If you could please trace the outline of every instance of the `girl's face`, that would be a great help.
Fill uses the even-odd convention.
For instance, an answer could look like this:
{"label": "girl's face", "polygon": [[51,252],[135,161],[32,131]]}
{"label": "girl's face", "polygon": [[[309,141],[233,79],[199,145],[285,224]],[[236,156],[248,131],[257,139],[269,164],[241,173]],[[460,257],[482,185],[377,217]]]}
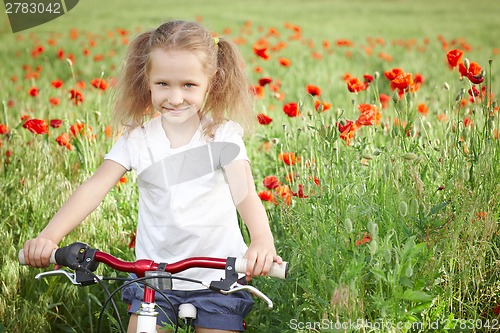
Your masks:
{"label": "girl's face", "polygon": [[167,51],[160,49],[154,49],[151,53],[150,57],[149,86],[151,93],[152,104],[156,110],[160,112],[168,123],[173,124],[181,124],[193,122],[199,122],[198,112],[203,105],[208,88],[209,78],[205,71],[199,58],[195,53],[187,51]]}

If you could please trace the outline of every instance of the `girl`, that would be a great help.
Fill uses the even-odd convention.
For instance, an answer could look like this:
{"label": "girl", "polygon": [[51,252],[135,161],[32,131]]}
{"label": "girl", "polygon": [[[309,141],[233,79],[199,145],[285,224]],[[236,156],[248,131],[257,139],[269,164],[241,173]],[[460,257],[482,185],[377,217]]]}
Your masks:
{"label": "girl", "polygon": [[[248,258],[247,277],[267,274],[273,262],[282,263],[282,259],[277,256],[266,213],[256,193],[242,136],[242,127],[231,119],[251,120],[251,102],[241,55],[230,41],[212,37],[208,31],[195,22],[172,21],[136,37],[129,47],[119,81],[115,113],[116,120],[126,125],[126,130],[105,157],[104,161],[91,178],[78,188],[47,225],[37,238],[25,242],[24,249],[26,263],[36,267],[48,267],[50,254],[60,241],[94,210],[110,190],[127,171],[134,169],[138,174],[139,204],[136,249],[136,259],[151,259],[157,262],[172,262],[194,256],[243,257]],[[194,286],[175,280],[170,296],[177,307],[179,303],[192,303],[199,309],[195,325],[198,332],[243,331],[243,318],[250,310],[253,303],[247,294],[224,296],[209,291],[191,290]],[[130,304],[129,332],[135,332],[137,310],[141,301],[142,292],[136,285],[124,291],[123,299]],[[180,276],[212,281],[221,279],[224,273],[216,270],[200,270],[190,269]],[[251,240],[249,247],[244,243],[237,219],[237,211],[246,224]],[[173,313],[161,312],[157,324],[173,322]],[[152,118],[144,123],[145,116]]]}

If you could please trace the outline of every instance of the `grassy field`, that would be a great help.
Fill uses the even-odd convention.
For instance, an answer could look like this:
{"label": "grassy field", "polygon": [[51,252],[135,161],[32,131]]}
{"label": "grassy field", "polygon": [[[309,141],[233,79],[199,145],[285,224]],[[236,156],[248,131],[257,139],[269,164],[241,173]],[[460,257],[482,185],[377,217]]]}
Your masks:
{"label": "grassy field", "polygon": [[[249,332],[445,332],[487,332],[500,328],[499,236],[499,129],[498,107],[500,44],[498,37],[500,9],[494,1],[325,1],[154,1],[82,0],[73,10],[58,19],[24,32],[11,34],[6,15],[0,15],[0,95],[3,107],[0,116],[0,245],[0,332],[96,332],[96,318],[105,295],[98,287],[76,288],[56,278],[38,282],[33,279],[38,270],[19,266],[15,257],[25,240],[36,236],[71,192],[95,170],[114,141],[115,130],[108,125],[114,81],[126,44],[135,34],[173,17],[200,21],[214,32],[238,43],[247,61],[248,73],[256,94],[255,113],[260,121],[246,140],[257,188],[266,207],[280,254],[292,264],[289,280],[256,279],[255,284],[276,302],[272,313],[260,301],[247,319]],[[128,260],[134,257],[129,243],[135,227],[137,194],[134,183],[135,175],[131,174],[113,189],[98,209],[62,242],[83,241]],[[469,78],[450,66],[446,56],[450,50],[461,50],[465,70],[482,69]],[[106,318],[105,332],[118,331],[110,311]],[[267,57],[256,53],[255,48],[265,47]]]}

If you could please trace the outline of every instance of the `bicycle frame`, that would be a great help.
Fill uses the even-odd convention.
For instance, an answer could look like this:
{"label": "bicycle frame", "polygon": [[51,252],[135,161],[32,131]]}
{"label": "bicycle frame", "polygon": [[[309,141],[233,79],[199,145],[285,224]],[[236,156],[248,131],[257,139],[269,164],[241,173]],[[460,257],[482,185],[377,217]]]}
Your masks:
{"label": "bicycle frame", "polygon": [[[152,280],[153,284],[145,284],[144,293],[144,299],[138,312],[137,333],[156,333],[156,318],[158,314],[155,309],[155,299],[156,289],[160,289],[158,281],[163,280],[171,281],[173,274],[192,268],[225,269],[225,278],[219,281],[205,282],[199,282],[211,290],[227,294],[242,290],[247,290],[266,301],[270,309],[273,307],[272,301],[255,287],[238,284],[238,273],[245,273],[246,259],[201,257],[189,258],[172,264],[158,263],[144,258],[133,262],[124,261],[104,252],[95,249],[84,243],[77,242],[55,250],[51,257],[50,262],[68,267],[74,270],[74,275],[63,270],[40,273],[35,277],[39,279],[51,275],[60,274],[65,275],[75,284],[84,286],[96,283],[98,279],[93,273],[97,268],[98,264],[102,263],[118,271],[136,274],[140,278],[147,278]],[[275,263],[268,275],[273,277],[284,278],[288,275],[288,263],[284,262],[281,266]],[[19,263],[25,264],[22,249],[19,253]]]}

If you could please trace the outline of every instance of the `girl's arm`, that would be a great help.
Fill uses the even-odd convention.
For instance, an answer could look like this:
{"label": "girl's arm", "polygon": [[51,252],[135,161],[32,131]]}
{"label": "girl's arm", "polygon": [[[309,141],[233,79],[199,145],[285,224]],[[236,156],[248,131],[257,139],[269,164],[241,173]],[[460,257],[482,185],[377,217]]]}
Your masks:
{"label": "girl's arm", "polygon": [[69,233],[82,222],[85,218],[99,206],[105,196],[127,171],[122,165],[110,160],[105,160],[92,176],[86,182],[79,186],[66,202],[53,217],[47,225],[36,238],[26,241],[24,245],[25,262],[34,267],[47,267],[49,264],[49,259],[53,250],[58,247],[58,243]]}
{"label": "girl's arm", "polygon": [[254,181],[248,160],[235,160],[225,167],[225,172],[236,207],[241,217],[245,223],[250,233],[251,243],[244,257],[248,260],[246,275],[249,278],[256,275],[266,275],[269,271],[273,262],[282,263],[282,258],[276,254],[276,250],[274,244],[274,239],[270,229],[269,222],[265,209],[261,201],[256,192]]}

